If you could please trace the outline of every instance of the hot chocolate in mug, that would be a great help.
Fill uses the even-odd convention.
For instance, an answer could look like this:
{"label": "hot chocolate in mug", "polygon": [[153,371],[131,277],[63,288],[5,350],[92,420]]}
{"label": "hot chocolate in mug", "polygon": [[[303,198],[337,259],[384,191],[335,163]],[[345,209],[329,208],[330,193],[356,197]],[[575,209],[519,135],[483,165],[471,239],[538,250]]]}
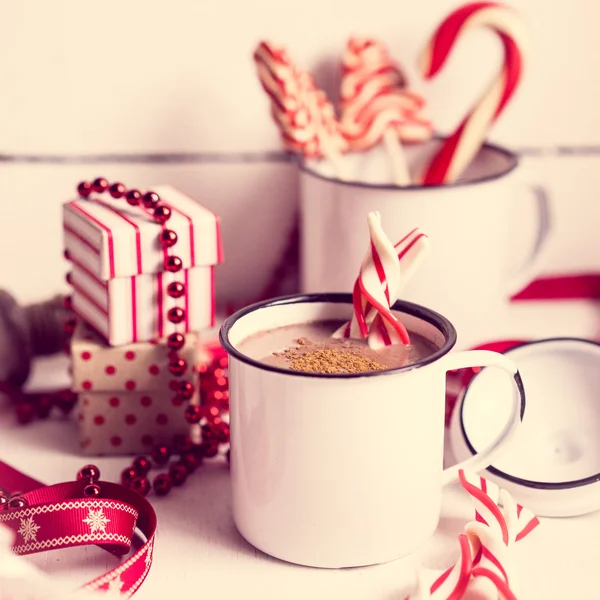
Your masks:
{"label": "hot chocolate in mug", "polygon": [[[292,563],[327,568],[362,566],[386,562],[410,553],[433,533],[438,524],[443,486],[456,480],[459,467],[476,472],[490,465],[518,427],[525,407],[524,389],[516,365],[504,355],[488,351],[451,352],[456,341],[456,330],[448,319],[429,309],[404,301],[395,302],[393,310],[410,332],[428,340],[432,351],[409,365],[387,370],[345,374],[304,373],[265,363],[244,351],[245,340],[280,327],[325,321],[344,321],[350,319],[353,311],[351,294],[317,294],[290,296],[246,307],[227,319],[221,328],[220,339],[229,356],[232,503],[234,522],[246,541],[268,554]],[[446,373],[450,370],[476,366],[497,367],[505,371],[514,384],[514,394],[506,397],[509,418],[489,446],[467,461],[443,471],[445,393]]]}
{"label": "hot chocolate in mug", "polygon": [[[345,292],[352,289],[368,243],[368,232],[363,221],[370,210],[380,212],[390,240],[395,243],[416,226],[429,235],[432,251],[402,292],[403,298],[438,310],[452,320],[459,332],[458,347],[465,348],[502,335],[500,313],[507,308],[510,296],[525,287],[539,272],[542,253],[549,231],[549,203],[542,187],[524,183],[516,154],[496,146],[484,145],[458,182],[444,185],[399,187],[390,184],[389,159],[380,146],[367,153],[348,154],[344,158],[346,170],[353,181],[341,181],[335,177],[328,161],[300,161],[301,219],[301,291],[306,293]],[[406,147],[412,176],[415,181],[423,167],[439,147],[441,140]]]}

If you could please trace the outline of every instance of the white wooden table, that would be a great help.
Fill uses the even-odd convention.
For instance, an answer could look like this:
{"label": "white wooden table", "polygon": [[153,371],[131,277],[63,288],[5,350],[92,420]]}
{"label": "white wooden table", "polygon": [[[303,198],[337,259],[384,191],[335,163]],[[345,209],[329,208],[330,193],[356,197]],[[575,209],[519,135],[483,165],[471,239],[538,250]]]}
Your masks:
{"label": "white wooden table", "polygon": [[[174,490],[167,498],[152,497],[159,523],[153,566],[147,580],[135,597],[141,600],[195,596],[215,600],[255,597],[270,599],[343,598],[347,600],[401,600],[412,586],[417,564],[438,571],[452,564],[458,549],[456,537],[473,514],[467,495],[457,486],[446,490],[441,521],[436,534],[412,556],[385,565],[337,570],[324,570],[294,566],[266,556],[246,543],[236,531],[231,515],[229,472],[225,462],[204,464],[183,488]],[[520,566],[521,592],[519,600],[600,599],[600,590],[597,585],[598,558],[600,549],[600,513],[570,519],[543,519],[540,527],[514,548]],[[93,462],[100,467],[104,479],[115,480],[128,462],[127,458],[98,458],[91,461],[78,455],[76,423],[57,418],[23,427],[16,426],[7,404],[0,401],[0,459],[47,483],[71,480],[84,462]],[[507,337],[536,334],[536,324],[550,335],[583,335],[599,320],[600,308],[584,303],[560,303],[549,308],[529,304],[521,306],[511,317],[512,329],[507,326]],[[66,579],[75,587],[115,566],[116,558],[94,547],[44,553],[28,559],[54,576]],[[36,366],[35,381],[46,386],[68,384],[65,358],[42,361]],[[516,317],[524,325],[520,328],[514,325]]]}

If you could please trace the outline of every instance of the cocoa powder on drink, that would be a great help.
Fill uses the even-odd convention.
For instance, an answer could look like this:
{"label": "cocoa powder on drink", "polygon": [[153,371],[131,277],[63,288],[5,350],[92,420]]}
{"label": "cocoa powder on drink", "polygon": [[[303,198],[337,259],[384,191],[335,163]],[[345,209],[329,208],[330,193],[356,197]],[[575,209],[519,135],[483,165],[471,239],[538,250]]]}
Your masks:
{"label": "cocoa powder on drink", "polygon": [[[332,374],[340,373],[353,374],[385,370],[386,366],[360,354],[356,349],[337,349],[331,348],[311,350],[300,348],[288,348],[283,352],[289,363],[289,370],[311,373]],[[299,340],[300,345],[305,345]]]}

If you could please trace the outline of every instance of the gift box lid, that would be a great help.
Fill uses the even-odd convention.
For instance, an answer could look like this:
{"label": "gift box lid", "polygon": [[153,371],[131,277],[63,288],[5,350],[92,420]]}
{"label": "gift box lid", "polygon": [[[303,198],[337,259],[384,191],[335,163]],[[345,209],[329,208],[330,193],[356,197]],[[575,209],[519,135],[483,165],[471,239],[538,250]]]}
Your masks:
{"label": "gift box lid", "polygon": [[[138,275],[144,273],[157,273],[164,270],[164,251],[158,239],[162,226],[153,220],[138,208],[130,206],[123,200],[92,194],[89,198],[72,200],[63,205],[63,220],[65,248],[71,257],[101,280]],[[176,232],[178,239],[173,253],[181,259],[184,268],[220,264],[222,260],[222,253],[219,217],[174,187],[166,185],[152,188],[161,198],[161,202],[171,208],[172,214],[165,227]]]}
{"label": "gift box lid", "polygon": [[[76,392],[110,392],[159,391],[168,397],[171,392],[170,383],[175,380],[168,369],[171,353],[164,339],[147,342],[132,343],[116,347],[109,346],[104,339],[87,324],[80,321],[76,327],[71,340],[72,390]],[[189,364],[186,374],[192,374],[194,379],[198,376],[196,365],[199,361],[199,335],[188,331],[185,335],[185,344],[178,354]]]}

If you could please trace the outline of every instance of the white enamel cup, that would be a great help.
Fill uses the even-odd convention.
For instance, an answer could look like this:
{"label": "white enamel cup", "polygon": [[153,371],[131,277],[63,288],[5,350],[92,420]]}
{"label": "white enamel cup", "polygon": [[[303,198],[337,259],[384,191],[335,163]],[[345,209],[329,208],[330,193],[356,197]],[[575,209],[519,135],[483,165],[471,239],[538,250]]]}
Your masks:
{"label": "white enamel cup", "polygon": [[[341,375],[306,374],[267,365],[245,355],[240,349],[244,339],[256,333],[281,326],[330,319],[349,319],[353,311],[351,294],[293,295],[250,306],[229,317],[221,327],[220,341],[229,354],[232,498],[234,522],[242,535],[252,545],[270,555],[293,563],[326,568],[362,566],[386,562],[410,553],[435,531],[440,515],[442,487],[456,480],[459,467],[476,472],[490,465],[518,427],[524,411],[525,401],[521,379],[515,364],[505,356],[489,351],[450,352],[456,341],[456,330],[446,318],[427,308],[403,301],[396,302],[393,309],[410,331],[423,335],[440,349],[415,365],[381,372]],[[494,366],[506,371],[514,385],[513,404],[505,424],[486,448],[466,461],[443,471],[445,384],[447,371],[471,366]]]}
{"label": "white enamel cup", "polygon": [[[351,291],[368,245],[367,212],[380,211],[385,232],[394,243],[417,226],[430,236],[431,252],[402,292],[402,298],[430,307],[447,316],[459,331],[458,348],[468,348],[503,333],[493,329],[500,312],[507,307],[510,296],[525,287],[539,272],[543,248],[549,234],[549,203],[542,187],[525,183],[519,167],[518,157],[510,151],[485,144],[461,179],[455,184],[401,187],[388,184],[389,176],[386,171],[389,161],[384,151],[379,147],[366,154],[357,153],[344,157],[346,170],[352,175],[352,181],[341,181],[335,177],[328,161],[300,161],[301,241],[301,291],[305,293],[338,292]],[[438,147],[439,139],[429,143],[406,148],[414,177]]]}

